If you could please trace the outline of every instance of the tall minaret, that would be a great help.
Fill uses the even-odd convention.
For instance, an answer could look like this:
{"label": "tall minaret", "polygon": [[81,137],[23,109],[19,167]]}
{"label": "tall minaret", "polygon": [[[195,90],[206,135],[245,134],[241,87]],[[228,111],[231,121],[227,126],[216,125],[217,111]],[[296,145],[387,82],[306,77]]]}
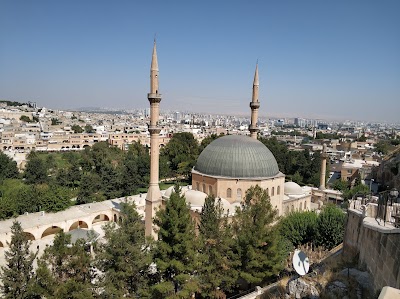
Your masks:
{"label": "tall minaret", "polygon": [[258,110],[260,106],[259,99],[258,100],[259,92],[259,83],[258,68],[258,64],[257,62],[256,66],[253,84],[253,88],[252,101],[250,102],[251,114],[251,123],[249,127],[250,135],[252,138],[257,139],[257,134],[259,130],[257,126],[258,116]]}
{"label": "tall minaret", "polygon": [[327,148],[326,144],[323,144],[323,150],[321,154],[321,162],[320,179],[320,185],[319,189],[322,190],[326,189],[325,188],[326,174],[326,167],[327,153]]}
{"label": "tall minaret", "polygon": [[150,183],[146,198],[145,217],[145,232],[146,236],[152,236],[157,240],[157,235],[154,230],[153,221],[156,212],[162,203],[162,198],[159,186],[159,134],[161,129],[158,125],[159,115],[159,106],[161,99],[161,94],[159,94],[159,90],[158,73],[159,73],[156,49],[156,41],[154,41],[150,74],[150,93],[148,93],[148,99],[150,103],[150,123],[148,127],[150,135]]}

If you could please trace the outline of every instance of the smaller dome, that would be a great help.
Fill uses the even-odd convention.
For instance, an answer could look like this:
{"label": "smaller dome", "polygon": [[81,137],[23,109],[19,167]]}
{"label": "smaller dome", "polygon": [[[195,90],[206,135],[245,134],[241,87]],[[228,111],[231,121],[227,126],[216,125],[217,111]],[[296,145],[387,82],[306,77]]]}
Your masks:
{"label": "smaller dome", "polygon": [[207,194],[204,193],[200,191],[194,190],[188,190],[184,195],[187,203],[191,205],[189,206],[196,206],[203,207]]}
{"label": "smaller dome", "polygon": [[172,187],[167,188],[164,193],[163,195],[165,195],[163,196],[169,198],[174,190],[174,186],[170,186]]}
{"label": "smaller dome", "polygon": [[305,193],[303,190],[297,183],[293,182],[286,182],[284,185],[284,194],[289,195],[301,195]]}
{"label": "smaller dome", "polygon": [[[232,207],[229,201],[223,198],[220,198],[221,202],[221,207],[223,208],[223,212],[226,213],[230,213],[234,212],[235,208]],[[216,200],[217,203],[218,199],[218,197]]]}

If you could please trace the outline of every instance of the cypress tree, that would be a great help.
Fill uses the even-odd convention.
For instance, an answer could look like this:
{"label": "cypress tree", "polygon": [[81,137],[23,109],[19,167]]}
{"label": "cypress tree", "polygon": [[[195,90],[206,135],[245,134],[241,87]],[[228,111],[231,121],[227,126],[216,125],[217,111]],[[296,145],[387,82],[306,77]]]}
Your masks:
{"label": "cypress tree", "polygon": [[5,299],[15,299],[32,298],[30,292],[33,284],[33,264],[36,254],[32,253],[29,248],[30,244],[29,240],[25,236],[20,223],[14,220],[11,230],[12,235],[10,244],[7,242],[9,250],[5,251],[5,257],[6,265],[1,267],[0,276],[1,283],[0,286]]}
{"label": "cypress tree", "polygon": [[104,289],[103,297],[108,298],[130,298],[134,297],[141,298],[145,298],[149,297],[148,288],[148,269],[151,262],[151,258],[145,238],[144,225],[140,216],[137,212],[134,204],[122,204],[122,222],[120,222],[118,228],[114,223],[110,224],[105,227],[105,238],[106,242],[100,246],[100,251],[97,256],[97,266],[104,274],[99,285]]}
{"label": "cypress tree", "polygon": [[249,284],[254,285],[279,273],[283,268],[283,263],[287,253],[282,248],[281,240],[277,229],[271,225],[276,219],[277,211],[273,209],[267,194],[260,186],[250,187],[246,194],[245,200],[240,210],[238,207],[232,223],[236,242],[236,251],[240,258],[240,266],[238,267],[239,277]]}
{"label": "cypress tree", "polygon": [[47,247],[43,255],[39,260],[35,278],[35,294],[41,296],[48,298],[56,298],[87,299],[94,298],[92,280],[94,277],[94,273],[92,269],[92,259],[90,253],[85,250],[85,240],[79,239],[73,244],[71,244],[71,236],[66,234],[61,230],[55,238],[52,246]]}
{"label": "cypress tree", "polygon": [[196,252],[196,238],[194,230],[194,225],[191,218],[189,208],[187,205],[184,197],[180,195],[180,188],[176,185],[175,190],[171,195],[167,202],[165,208],[158,211],[154,222],[159,228],[158,235],[159,239],[154,248],[154,258],[157,268],[157,282],[153,287],[153,298],[190,298],[198,289],[198,284],[195,275],[197,259]]}
{"label": "cypress tree", "polygon": [[232,249],[234,242],[231,229],[228,223],[221,204],[221,200],[215,200],[214,196],[211,195],[206,198],[200,217],[199,234],[201,267],[199,270],[199,274],[201,289],[201,298],[221,298],[226,291],[231,291],[237,279],[237,272],[234,267],[237,266],[238,260]]}

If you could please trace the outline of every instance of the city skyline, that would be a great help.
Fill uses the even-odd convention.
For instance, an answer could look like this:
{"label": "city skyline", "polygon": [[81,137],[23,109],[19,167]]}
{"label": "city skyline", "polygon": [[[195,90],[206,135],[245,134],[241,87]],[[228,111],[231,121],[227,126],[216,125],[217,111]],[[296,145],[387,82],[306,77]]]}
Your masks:
{"label": "city skyline", "polygon": [[302,117],[326,119],[354,119],[387,122],[398,122],[397,113],[400,109],[400,22],[396,15],[400,5],[397,1],[386,1],[382,4],[370,1],[348,3],[344,1],[323,4],[317,1],[276,3],[256,1],[249,3],[233,1],[229,5],[204,1],[200,3],[173,2],[168,4],[156,1],[148,4],[121,1],[117,4],[106,1],[67,2],[35,1],[5,1],[0,4],[0,99],[34,101],[51,108],[70,109],[86,106],[136,108],[145,107],[147,102],[149,63],[153,39],[156,32],[160,71],[160,91],[163,95],[162,110],[187,110],[217,114],[250,114],[249,104],[255,64],[258,58],[260,77],[260,117]]}

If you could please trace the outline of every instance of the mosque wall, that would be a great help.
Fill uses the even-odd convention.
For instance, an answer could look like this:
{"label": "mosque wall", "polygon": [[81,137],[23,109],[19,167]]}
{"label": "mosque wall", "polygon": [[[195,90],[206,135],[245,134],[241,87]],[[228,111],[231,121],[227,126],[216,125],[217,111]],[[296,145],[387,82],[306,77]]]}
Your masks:
{"label": "mosque wall", "polygon": [[242,201],[245,196],[246,191],[251,187],[257,185],[266,190],[271,200],[271,203],[274,208],[278,209],[280,215],[282,215],[283,211],[282,205],[284,193],[284,187],[285,177],[281,176],[265,180],[248,180],[240,179],[218,178],[192,173],[192,189],[200,191],[209,194],[212,192],[215,196],[224,198],[231,203]]}
{"label": "mosque wall", "polygon": [[360,268],[367,270],[373,278],[374,290],[378,291],[385,286],[400,288],[400,257],[400,229],[389,229],[380,227],[374,220],[370,221],[366,221],[368,217],[364,217],[360,211],[352,209],[348,209],[348,214],[343,245],[343,256],[348,260],[357,259]]}

